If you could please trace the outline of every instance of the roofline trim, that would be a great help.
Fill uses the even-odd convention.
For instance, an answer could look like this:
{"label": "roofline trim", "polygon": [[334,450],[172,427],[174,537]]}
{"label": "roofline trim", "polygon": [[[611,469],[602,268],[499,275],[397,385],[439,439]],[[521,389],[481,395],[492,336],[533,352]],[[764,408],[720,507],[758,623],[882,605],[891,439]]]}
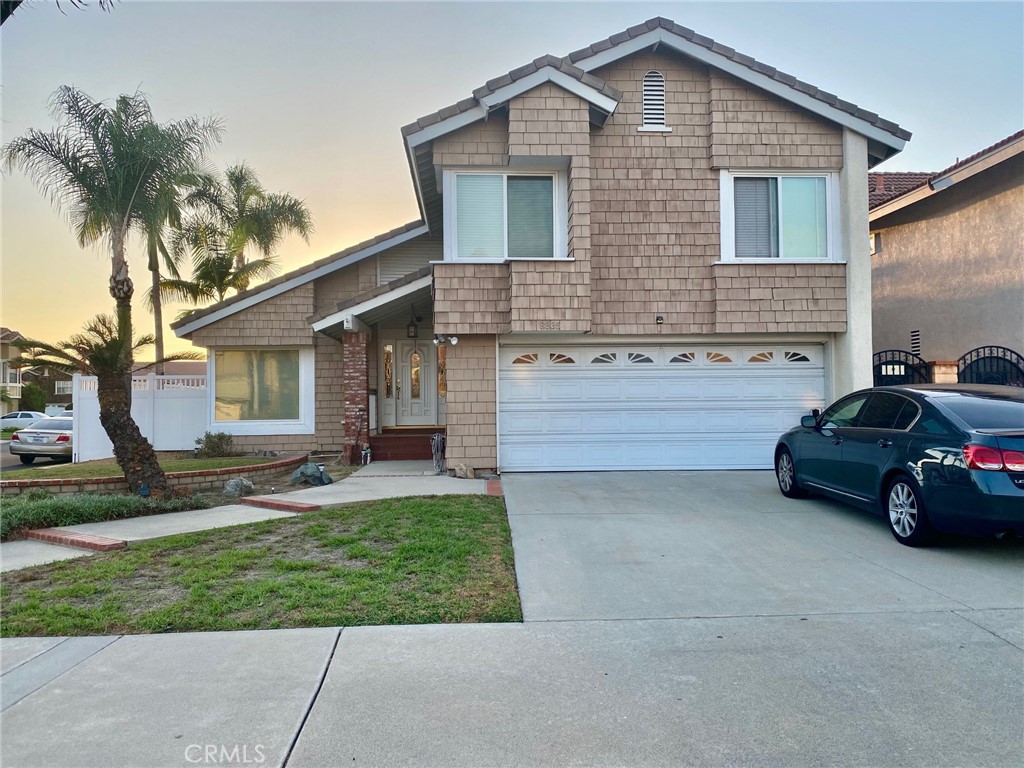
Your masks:
{"label": "roofline trim", "polygon": [[889,132],[855,116],[831,106],[812,96],[736,62],[723,55],[696,44],[668,30],[659,27],[587,57],[574,61],[574,65],[588,72],[614,62],[631,54],[660,43],[680,53],[714,67],[829,120],[849,128],[894,150],[893,154],[903,150],[907,141]]}
{"label": "roofline trim", "polygon": [[1012,143],[998,147],[964,165],[955,167],[950,171],[936,175],[920,186],[869,211],[869,223],[883,218],[953,186],[1014,157],[1024,151],[1024,136]]}
{"label": "roofline trim", "polygon": [[545,66],[537,71],[480,98],[479,103],[489,110],[545,83],[551,82],[587,101],[610,115],[617,108],[619,101],[551,66]]}
{"label": "roofline trim", "polygon": [[375,244],[336,261],[297,276],[211,313],[174,329],[176,337],[182,338],[204,327],[312,281],[318,279],[371,256],[425,234],[430,230],[425,223],[417,227]]}
{"label": "roofline trim", "polygon": [[344,324],[345,320],[352,318],[393,302],[428,287],[432,284],[432,275],[427,275],[416,280],[374,297],[368,299],[360,303],[335,312],[311,324],[314,332],[321,332],[339,324]]}

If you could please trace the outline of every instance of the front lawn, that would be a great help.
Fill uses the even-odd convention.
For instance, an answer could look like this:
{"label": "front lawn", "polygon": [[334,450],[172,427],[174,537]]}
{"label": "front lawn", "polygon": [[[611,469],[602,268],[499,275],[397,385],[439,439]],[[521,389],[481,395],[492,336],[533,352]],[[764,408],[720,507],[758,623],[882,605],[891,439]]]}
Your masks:
{"label": "front lawn", "polygon": [[[2,473],[2,480],[33,479],[67,479],[113,477],[122,477],[123,473],[113,458],[108,458],[75,464],[67,463],[56,463],[49,466],[45,465],[34,468],[7,470]],[[159,464],[166,473],[197,471],[259,465],[280,459],[250,456],[241,457],[200,459],[190,458],[160,458]]]}
{"label": "front lawn", "polygon": [[288,518],[131,544],[128,549],[3,574],[0,578],[0,635],[8,637],[201,631],[452,622],[504,622],[521,620],[508,522],[502,498],[484,496],[445,496],[393,499],[349,505]]}

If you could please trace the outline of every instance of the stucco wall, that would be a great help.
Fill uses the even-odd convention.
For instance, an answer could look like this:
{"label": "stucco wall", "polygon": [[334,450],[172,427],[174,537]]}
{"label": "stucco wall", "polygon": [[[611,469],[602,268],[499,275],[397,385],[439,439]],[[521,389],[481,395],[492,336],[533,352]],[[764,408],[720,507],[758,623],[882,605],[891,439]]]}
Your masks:
{"label": "stucco wall", "polygon": [[983,345],[1006,346],[1024,355],[1024,157],[1020,156],[981,173],[874,223],[871,230],[881,234],[881,251],[872,257],[873,324],[874,350],[909,349],[911,330],[921,330],[921,355],[928,360],[955,360],[970,350]]}

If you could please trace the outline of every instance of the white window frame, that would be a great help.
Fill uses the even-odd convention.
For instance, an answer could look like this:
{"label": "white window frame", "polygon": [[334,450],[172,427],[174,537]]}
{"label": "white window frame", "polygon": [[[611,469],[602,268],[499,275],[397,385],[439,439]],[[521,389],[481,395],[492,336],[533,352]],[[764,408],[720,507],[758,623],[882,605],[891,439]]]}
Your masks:
{"label": "white window frame", "polygon": [[[444,169],[443,176],[444,236],[444,261],[462,263],[504,263],[508,261],[549,261],[568,260],[568,207],[567,174],[561,170],[529,171],[499,167],[497,168]],[[505,202],[503,214],[504,242],[504,258],[492,259],[458,258],[457,227],[457,176],[470,174],[481,175],[499,175],[504,177],[505,193]],[[507,182],[509,176],[527,176],[548,177],[553,179],[553,236],[553,257],[508,257]]]}
{"label": "white window frame", "polygon": [[[298,435],[315,434],[315,357],[313,348],[289,346],[284,347],[254,346],[209,347],[207,360],[208,388],[208,432],[223,432],[233,435]],[[245,351],[249,350],[264,351],[299,351],[299,418],[292,420],[216,420],[216,351]]]}
{"label": "white window frame", "polygon": [[[771,171],[721,170],[720,183],[721,238],[720,242],[721,262],[739,263],[790,264],[846,263],[840,247],[840,196],[839,173],[831,171]],[[826,220],[828,229],[826,241],[827,255],[826,259],[788,259],[783,256],[776,258],[755,258],[737,257],[735,251],[735,223],[734,178],[774,178],[781,179],[786,177],[813,177],[826,179]],[[782,242],[780,217],[780,248]]]}
{"label": "white window frame", "polygon": [[72,386],[73,382],[70,380],[56,380],[54,383],[54,395],[72,395]]}

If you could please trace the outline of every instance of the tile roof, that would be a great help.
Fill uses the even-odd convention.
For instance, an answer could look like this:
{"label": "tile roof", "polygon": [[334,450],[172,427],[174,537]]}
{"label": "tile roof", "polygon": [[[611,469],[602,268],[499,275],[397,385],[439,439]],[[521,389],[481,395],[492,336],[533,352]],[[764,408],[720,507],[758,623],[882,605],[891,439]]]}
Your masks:
{"label": "tile roof", "polygon": [[868,173],[869,210],[873,209],[912,190],[927,184],[928,180],[933,176],[933,172],[888,172],[884,173]]}
{"label": "tile roof", "polygon": [[0,341],[5,342],[14,341],[23,337],[18,331],[5,327],[0,327]]}
{"label": "tile roof", "polygon": [[302,276],[365,249],[423,226],[422,220],[416,220],[360,243],[279,276],[210,306],[194,311],[170,324],[171,329],[176,329],[244,300],[283,283]]}
{"label": "tile roof", "polygon": [[835,108],[867,122],[903,140],[909,140],[912,134],[893,122],[774,68],[663,17],[656,17],[569,54],[565,57],[545,56],[490,81],[473,92],[473,98],[469,98],[424,117],[402,128],[402,136],[409,136],[429,126],[476,107],[478,100],[500,88],[537,71],[544,66],[552,66],[568,74],[616,99],[620,97],[614,88],[574,65],[579,62],[642,35],[661,28],[707,49],[749,69],[753,72],[768,77]]}
{"label": "tile roof", "polygon": [[336,304],[334,308],[315,313],[306,318],[308,322],[312,323],[326,318],[338,312],[390,292],[424,277],[432,275],[432,266],[428,265],[413,272],[391,281],[377,286]]}
{"label": "tile roof", "polygon": [[1024,129],[999,141],[992,145],[969,156],[938,172],[891,172],[869,173],[869,210],[873,210],[899,197],[968,166],[982,158],[1014,143],[1024,139]]}

